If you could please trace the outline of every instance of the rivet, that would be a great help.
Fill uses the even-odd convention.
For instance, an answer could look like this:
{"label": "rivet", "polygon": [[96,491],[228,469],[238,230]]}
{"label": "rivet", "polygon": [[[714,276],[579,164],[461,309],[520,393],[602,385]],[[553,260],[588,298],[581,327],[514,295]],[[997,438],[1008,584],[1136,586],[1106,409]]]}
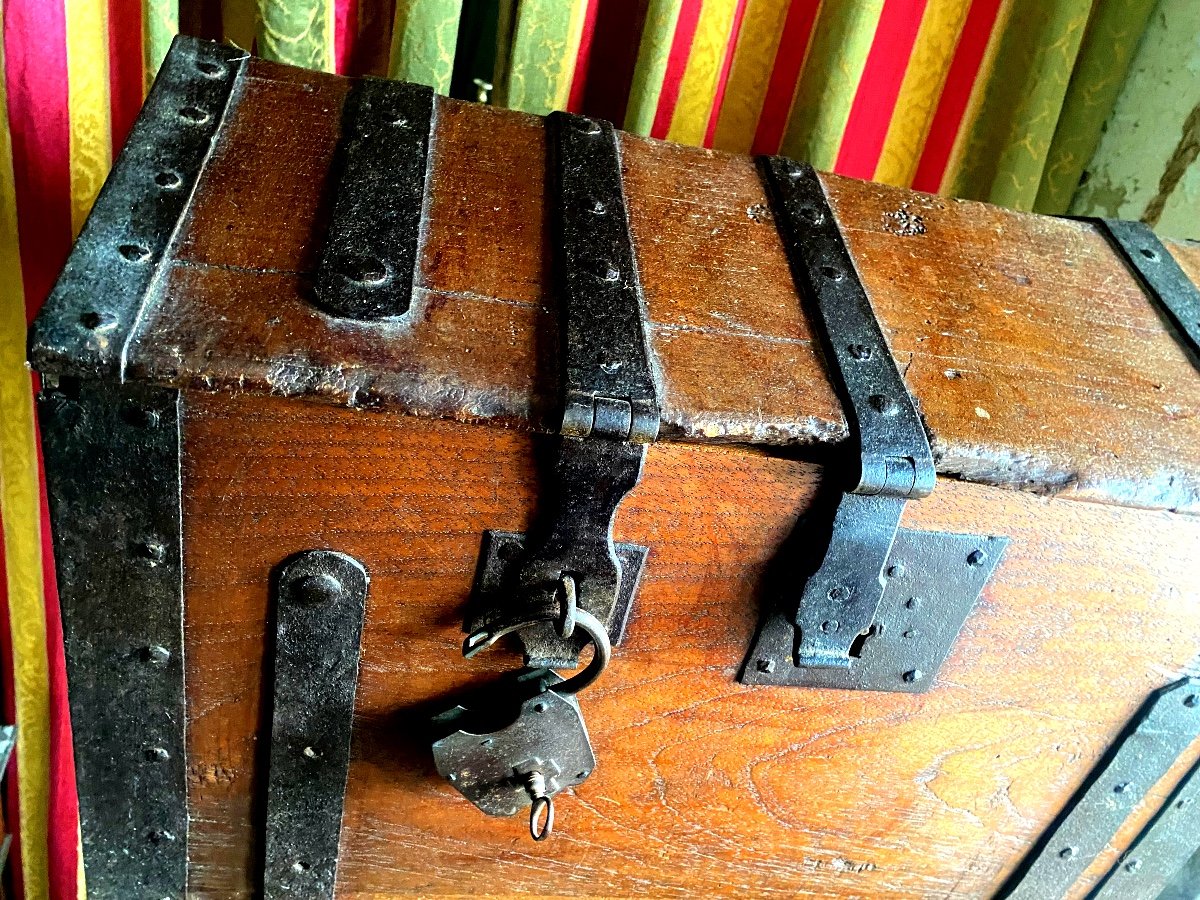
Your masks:
{"label": "rivet", "polygon": [[365,286],[377,286],[384,283],[388,278],[388,268],[384,262],[374,257],[367,256],[345,260],[340,269],[340,274],[349,280]]}
{"label": "rivet", "polygon": [[310,746],[305,746],[302,752],[302,755],[309,759],[314,759],[318,758],[318,755],[314,748]]}
{"label": "rivet", "polygon": [[877,394],[869,396],[869,405],[879,413],[886,416],[895,416],[899,411],[899,406],[892,398],[882,395]]}
{"label": "rivet", "polygon": [[485,747],[491,746],[495,742],[490,738],[486,738],[480,742],[480,746]]}
{"label": "rivet", "polygon": [[1184,705],[1190,708],[1194,708],[1200,705],[1200,695],[1194,694],[1190,694],[1182,700]]}
{"label": "rivet", "polygon": [[975,549],[968,554],[967,559],[967,563],[971,566],[978,567],[983,565],[987,558],[987,554],[982,549]]}
{"label": "rivet", "polygon": [[1126,794],[1131,786],[1130,782],[1121,782],[1114,786],[1113,791],[1117,794]]}
{"label": "rivet", "polygon": [[775,669],[775,661],[768,659],[758,659],[756,666],[758,671],[767,674],[773,673]]}
{"label": "rivet", "polygon": [[542,713],[546,711],[547,707],[544,702],[538,702],[533,706],[533,710],[538,713]]}
{"label": "rivet", "polygon": [[607,208],[605,203],[599,199],[594,199],[591,204],[590,211],[595,214],[599,215],[605,213]]}
{"label": "rivet", "polygon": [[209,113],[194,106],[183,107],[179,112],[179,117],[193,124],[203,124],[208,121],[210,117]]}
{"label": "rivet", "polygon": [[121,256],[128,261],[138,263],[145,261],[150,255],[150,250],[142,245],[129,243],[117,246],[118,251]]}
{"label": "rivet", "polygon": [[196,67],[199,72],[205,76],[211,78],[218,78],[222,76],[225,71],[224,67],[216,63],[207,60],[197,61]]}
{"label": "rivet", "polygon": [[341,582],[334,576],[328,573],[306,575],[293,586],[293,594],[300,602],[311,605],[319,605],[337,600],[344,593],[344,588]]}
{"label": "rivet", "polygon": [[155,176],[155,183],[160,187],[166,189],[174,189],[179,187],[182,183],[182,179],[177,173],[169,171],[164,171]]}
{"label": "rivet", "polygon": [[911,597],[905,602],[906,609],[915,610],[921,606],[922,600],[917,597]]}
{"label": "rivet", "polygon": [[307,872],[309,868],[308,864],[302,861],[296,861],[292,867],[293,871],[299,874]]}
{"label": "rivet", "polygon": [[902,637],[909,639],[915,638],[919,632],[914,629],[909,629],[902,633]]}
{"label": "rivet", "polygon": [[1142,867],[1142,861],[1139,859],[1133,859],[1125,863],[1124,867],[1126,871],[1132,874],[1137,872]]}
{"label": "rivet", "polygon": [[407,118],[398,115],[391,119],[390,125],[400,128],[407,127],[409,123]]}
{"label": "rivet", "polygon": [[152,645],[142,650],[142,655],[145,661],[161,666],[166,664],[170,658],[170,651],[159,645]]}
{"label": "rivet", "polygon": [[836,620],[827,620],[822,623],[821,628],[823,632],[832,633],[837,632],[841,624]]}
{"label": "rivet", "polygon": [[921,679],[924,673],[918,669],[913,669],[903,673],[902,678],[905,683],[913,683]]}
{"label": "rivet", "polygon": [[853,589],[845,585],[839,585],[830,589],[827,594],[828,598],[833,601],[840,602],[849,602],[853,596]]}
{"label": "rivet", "polygon": [[1077,848],[1070,846],[1061,849],[1058,854],[1061,859],[1068,860],[1074,858],[1077,854]]}
{"label": "rivet", "polygon": [[147,759],[158,761],[165,761],[170,759],[170,754],[165,748],[159,747],[150,748],[146,753]]}
{"label": "rivet", "polygon": [[1148,248],[1141,248],[1140,251],[1141,255],[1146,258],[1152,260],[1156,260],[1159,258],[1158,254],[1155,250]]}
{"label": "rivet", "polygon": [[149,428],[157,426],[160,420],[160,415],[158,411],[131,401],[122,405],[120,412],[121,419],[128,425],[138,428]]}
{"label": "rivet", "polygon": [[593,135],[601,134],[602,129],[600,124],[590,119],[582,118],[579,122],[579,128],[584,134]]}
{"label": "rivet", "polygon": [[848,346],[848,351],[853,358],[860,361],[864,361],[870,359],[872,355],[871,348],[863,344],[852,344]]}
{"label": "rivet", "polygon": [[457,773],[449,773],[447,777],[449,781],[453,783],[458,781],[458,777]]}
{"label": "rivet", "polygon": [[152,564],[156,564],[160,562],[165,558],[166,552],[165,546],[160,542],[153,540],[143,540],[135,544],[135,551],[137,556],[148,561]]}
{"label": "rivet", "polygon": [[[812,206],[806,206],[801,209],[801,216],[813,225],[819,225],[823,223],[825,219],[824,212]],[[792,173],[792,178],[799,178],[802,174],[798,171]]]}
{"label": "rivet", "polygon": [[609,265],[605,271],[603,278],[604,281],[612,283],[618,281],[620,277],[620,272],[616,267]]}
{"label": "rivet", "polygon": [[150,831],[147,835],[147,839],[154,844],[158,844],[164,841],[171,842],[175,841],[175,836],[169,831],[158,829]]}
{"label": "rivet", "polygon": [[845,277],[843,271],[833,266],[825,265],[820,267],[821,273],[828,279],[834,281],[840,281]]}
{"label": "rivet", "polygon": [[887,570],[888,577],[897,578],[905,577],[907,571],[905,565],[897,563],[891,566]]}
{"label": "rivet", "polygon": [[586,778],[590,775],[590,770],[584,770],[579,772],[576,776],[577,780],[582,780]]}

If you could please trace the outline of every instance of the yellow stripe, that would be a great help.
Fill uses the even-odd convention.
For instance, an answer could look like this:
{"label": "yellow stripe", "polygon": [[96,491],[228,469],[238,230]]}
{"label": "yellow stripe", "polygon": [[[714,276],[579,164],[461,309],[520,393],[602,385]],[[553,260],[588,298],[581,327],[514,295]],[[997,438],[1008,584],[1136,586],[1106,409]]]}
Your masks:
{"label": "yellow stripe", "polygon": [[748,0],[714,137],[713,148],[738,153],[750,153],[791,0]]}
{"label": "yellow stripe", "polygon": [[984,56],[973,84],[971,95],[965,111],[940,183],[938,193],[953,194],[953,187],[962,169],[973,126],[978,117],[986,96],[987,83],[996,67],[999,49],[1013,11],[1014,0],[1003,0],[996,17]]}
{"label": "yellow stripe", "polygon": [[874,177],[876,181],[904,187],[910,185],[972,0],[935,0],[926,6],[913,50],[908,63]]}
{"label": "yellow stripe", "polygon": [[49,680],[44,607],[40,529],[40,500],[30,376],[25,366],[25,306],[20,264],[13,166],[5,93],[0,89],[0,108],[4,127],[0,127],[0,269],[5,275],[0,281],[0,506],[3,516],[3,535],[16,702],[18,781],[25,895],[28,900],[44,900],[49,896],[47,846],[49,781]]}
{"label": "yellow stripe", "polygon": [[702,6],[667,137],[671,141],[696,145],[702,144],[709,119],[719,74],[725,57],[738,0],[705,0]]}
{"label": "yellow stripe", "polygon": [[74,234],[78,234],[111,166],[111,137],[107,26],[107,3],[102,0],[71,0],[67,7],[66,25],[70,142],[70,171],[72,226]]}

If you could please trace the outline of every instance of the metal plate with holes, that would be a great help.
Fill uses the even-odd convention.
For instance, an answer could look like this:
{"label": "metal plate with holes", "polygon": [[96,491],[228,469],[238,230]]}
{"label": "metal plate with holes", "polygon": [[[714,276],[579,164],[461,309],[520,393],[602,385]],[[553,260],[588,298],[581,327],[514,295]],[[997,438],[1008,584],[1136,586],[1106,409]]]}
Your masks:
{"label": "metal plate with holes", "polygon": [[[524,557],[526,538],[525,534],[492,530],[484,533],[471,601],[472,608],[489,609],[503,602],[504,593]],[[627,543],[615,543],[614,548],[620,564],[620,583],[615,602],[605,620],[612,645],[617,647],[623,639],[632,604],[649,548]],[[563,657],[559,652],[562,639],[556,635],[552,624],[545,622],[516,635],[524,651],[526,665],[551,668],[568,668],[578,665],[578,656]],[[464,630],[469,633],[475,630],[473,618],[469,616]],[[582,647],[582,635],[576,646]]]}
{"label": "metal plate with holes", "polygon": [[176,391],[102,382],[64,383],[44,389],[38,400],[63,625],[85,873],[90,898],[183,898],[186,889],[187,825],[180,481],[179,396]]}
{"label": "metal plate with holes", "polygon": [[333,898],[338,849],[349,763],[352,719],[358,678],[361,636],[369,578],[361,563],[342,553],[315,549],[290,558],[277,573],[275,589],[276,626],[272,702],[272,724],[267,797],[264,890],[266,900],[281,898]]}
{"label": "metal plate with holes", "polygon": [[[618,139],[612,125],[603,121],[556,111],[546,118],[552,159],[556,289],[563,312],[564,394],[565,407],[561,433],[580,438],[595,432],[619,432],[604,435],[638,443],[653,442],[659,430],[659,410],[640,285],[624,199]],[[623,418],[611,428],[595,398],[608,398],[624,405]]]}
{"label": "metal plate with holes", "polygon": [[36,369],[86,376],[120,373],[124,365],[124,350],[136,331],[137,319],[176,231],[230,104],[246,54],[243,50],[179,35],[175,39],[130,134],[97,199],[63,271],[34,324],[30,341],[30,359]]}
{"label": "metal plate with holes", "polygon": [[548,797],[587,779],[595,768],[595,760],[576,698],[543,689],[562,682],[561,677],[543,670],[517,672],[494,687],[435,717],[433,753],[438,772],[479,809],[491,816],[510,816],[531,805],[531,799],[522,777],[535,770],[544,775]]}
{"label": "metal plate with holes", "polygon": [[1184,777],[1155,817],[1135,840],[1106,876],[1092,896],[1096,900],[1153,900],[1185,865],[1200,845],[1200,763]]}
{"label": "metal plate with holes", "polygon": [[1084,220],[1094,223],[1118,250],[1129,268],[1134,272],[1146,292],[1179,331],[1181,340],[1191,348],[1193,361],[1200,366],[1200,292],[1148,225],[1141,222],[1107,218],[1089,218]]}
{"label": "metal plate with holes", "polygon": [[1035,845],[997,896],[1026,900],[1052,900],[1063,897],[1106,846],[1133,809],[1200,732],[1200,679],[1185,678],[1155,692],[1137,713],[1052,826]]}
{"label": "metal plate with holes", "polygon": [[368,77],[356,82],[345,102],[342,119],[342,140],[335,163],[337,183],[331,222],[317,277],[316,297],[320,307],[338,317],[372,321],[406,314],[411,304],[428,164],[429,145],[434,113],[434,95],[430,87]]}
{"label": "metal plate with holes", "polygon": [[782,614],[772,617],[764,627],[754,654],[746,660],[742,683],[921,693],[930,689],[964,622],[1007,547],[1008,538],[915,531],[901,528],[897,534],[888,565],[885,590],[876,617],[868,635],[862,640],[860,654],[848,668],[802,667],[794,664],[795,633],[790,620]]}

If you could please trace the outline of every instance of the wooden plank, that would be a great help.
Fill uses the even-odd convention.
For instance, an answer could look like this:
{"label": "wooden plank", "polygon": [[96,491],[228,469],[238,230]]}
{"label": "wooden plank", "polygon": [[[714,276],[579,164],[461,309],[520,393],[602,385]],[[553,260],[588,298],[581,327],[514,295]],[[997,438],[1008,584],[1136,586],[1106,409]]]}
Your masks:
{"label": "wooden plank", "polygon": [[[349,81],[255,61],[202,181],[173,264],[128,356],[132,375],[207,389],[225,387],[318,398],[349,406],[394,406],[422,415],[546,430],[556,395],[556,340],[544,195],[545,139],[539,118],[461,102],[439,99],[425,234],[413,312],[404,323],[365,325],[328,320],[307,303],[328,213],[328,167],[337,141],[341,103]],[[1100,235],[1092,227],[827,176],[832,201],[881,322],[930,428],[940,473],[978,482],[1140,507],[1200,512],[1200,373]],[[661,368],[665,439],[799,447],[806,452],[845,440],[846,425],[803,312],[752,159],[623,136],[623,155],[630,218],[645,292],[652,348]],[[1176,244],[1171,249],[1193,274],[1200,266],[1200,247]]]}
{"label": "wooden plank", "polygon": [[248,396],[188,395],[184,434],[192,888],[201,895],[248,896],[261,828],[253,797],[261,783],[263,654],[270,570],[291,553],[320,546],[345,551],[364,562],[371,574],[339,885],[340,895],[764,896],[989,896],[1069,796],[1148,692],[1192,670],[1200,647],[1196,566],[1200,519],[943,481],[930,499],[909,504],[904,525],[1010,536],[1011,546],[929,695],[902,695],[745,687],[734,680],[756,622],[769,564],[775,557],[816,489],[818,467],[743,448],[659,444],[650,448],[643,482],[621,507],[615,536],[652,547],[627,637],[600,683],[580,696],[599,762],[594,776],[558,803],[557,836],[542,845],[528,841],[522,821],[484,818],[438,777],[419,734],[421,722],[459,690],[518,660],[495,650],[469,663],[459,656],[461,617],[484,528],[525,529],[535,509],[535,439],[523,433]]}

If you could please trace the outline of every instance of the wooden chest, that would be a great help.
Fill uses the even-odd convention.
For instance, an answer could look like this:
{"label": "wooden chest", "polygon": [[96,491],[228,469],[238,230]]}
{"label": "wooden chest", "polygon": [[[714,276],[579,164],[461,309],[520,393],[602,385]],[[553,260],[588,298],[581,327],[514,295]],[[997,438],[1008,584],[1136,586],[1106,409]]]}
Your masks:
{"label": "wooden chest", "polygon": [[[1188,305],[1200,267],[1200,249],[1100,223],[1049,219],[625,135],[581,117],[539,118],[433,96],[422,89],[295,70],[180,38],[31,338],[31,362],[44,376],[41,412],[66,639],[87,884],[91,897],[556,896],[952,897],[1157,895],[1200,842],[1193,822],[1151,861],[1152,829],[1190,789],[1200,716],[1191,682],[1200,647],[1200,377]],[[532,662],[558,660],[561,678],[604,671],[574,698],[545,670],[523,670],[521,646],[507,639],[464,660],[464,628],[471,646],[514,629]],[[554,793],[554,835],[534,843],[522,817]],[[597,645],[592,664],[569,668],[583,638]]]}

